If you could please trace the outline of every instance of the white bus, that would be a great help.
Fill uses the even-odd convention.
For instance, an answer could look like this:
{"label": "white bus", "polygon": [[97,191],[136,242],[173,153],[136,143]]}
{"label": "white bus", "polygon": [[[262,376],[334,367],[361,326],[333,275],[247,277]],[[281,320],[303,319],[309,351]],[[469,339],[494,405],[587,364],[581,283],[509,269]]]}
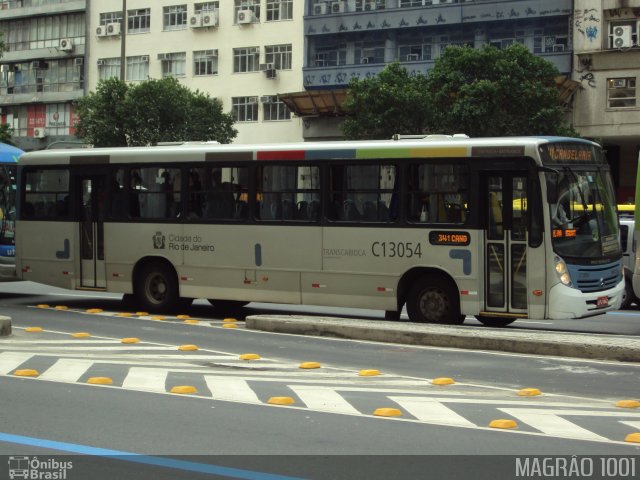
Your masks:
{"label": "white bus", "polygon": [[390,318],[397,318],[405,304],[411,321],[460,324],[468,314],[491,326],[504,326],[519,318],[553,319],[586,317],[619,308],[624,287],[618,227],[612,183],[602,149],[596,143],[572,138],[481,138],[439,136],[394,140],[261,145],[190,144],[167,146],[30,152],[20,158],[17,236],[17,262],[21,278],[70,289],[117,292],[133,295],[141,308],[150,311],[174,310],[198,298],[208,298],[215,307],[242,306],[251,301],[380,309]]}

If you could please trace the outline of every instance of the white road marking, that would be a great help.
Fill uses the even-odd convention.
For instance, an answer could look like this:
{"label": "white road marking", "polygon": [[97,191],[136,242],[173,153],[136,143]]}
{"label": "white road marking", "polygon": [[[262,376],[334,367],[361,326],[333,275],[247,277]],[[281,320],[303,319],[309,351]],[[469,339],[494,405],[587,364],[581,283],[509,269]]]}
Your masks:
{"label": "white road marking", "polygon": [[131,367],[121,387],[129,389],[163,393],[166,392],[166,381],[169,369]]}
{"label": "white road marking", "polygon": [[263,403],[244,379],[236,378],[223,377],[211,375],[205,375],[204,378],[213,398],[217,400],[262,404]]}
{"label": "white road marking", "polygon": [[432,398],[418,397],[407,397],[389,396],[388,398],[396,403],[402,408],[419,420],[434,424],[463,426],[470,427],[476,427],[476,425],[447,407],[437,400]]}
{"label": "white road marking", "polygon": [[65,382],[77,382],[79,379],[95,362],[90,360],[80,359],[61,358],[38,377],[43,380],[47,380]]}
{"label": "white road marking", "polygon": [[620,421],[620,423],[630,426],[633,428],[638,430],[639,432],[640,430],[640,421]]}
{"label": "white road marking", "polygon": [[34,353],[11,352],[4,352],[0,354],[0,374],[6,375],[14,371],[15,369],[34,356]]}
{"label": "white road marking", "polygon": [[306,406],[310,409],[335,413],[360,414],[360,412],[356,409],[341,395],[336,392],[335,389],[316,386],[288,385],[289,388],[294,391]]}

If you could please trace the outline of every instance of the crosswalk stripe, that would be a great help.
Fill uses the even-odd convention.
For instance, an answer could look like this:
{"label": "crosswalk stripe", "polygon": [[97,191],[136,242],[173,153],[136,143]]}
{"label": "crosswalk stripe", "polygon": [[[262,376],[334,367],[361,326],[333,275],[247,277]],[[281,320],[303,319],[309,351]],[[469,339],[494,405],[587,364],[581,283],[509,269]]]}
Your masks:
{"label": "crosswalk stripe", "polygon": [[630,426],[635,429],[639,430],[640,432],[640,421],[620,421],[620,423]]}
{"label": "crosswalk stripe", "polygon": [[[553,436],[569,438],[586,440],[607,441],[608,439],[583,428],[568,420],[558,415],[571,415],[570,411],[555,410],[503,408],[498,409],[518,419],[532,427],[546,434]],[[604,412],[590,412],[599,416]],[[606,412],[607,417],[611,412]],[[586,414],[586,412],[578,413],[579,414]]]}
{"label": "crosswalk stripe", "polygon": [[77,359],[61,358],[55,362],[52,366],[42,373],[39,378],[46,380],[65,382],[75,382],[95,363],[91,360]]}
{"label": "crosswalk stripe", "polygon": [[214,399],[218,400],[233,401],[251,403],[262,403],[258,397],[245,380],[234,378],[210,375],[204,375],[205,381]]}
{"label": "crosswalk stripe", "polygon": [[296,394],[308,408],[320,411],[326,411],[334,413],[358,414],[362,413],[356,409],[341,395],[331,388],[314,386],[292,385],[287,386],[296,393]]}
{"label": "crosswalk stripe", "polygon": [[168,373],[168,369],[166,369],[132,367],[131,367],[121,386],[128,389],[141,390],[161,393],[166,392],[166,381]]}
{"label": "crosswalk stripe", "polygon": [[15,369],[28,360],[33,357],[33,353],[11,352],[4,352],[0,354],[0,374],[6,375],[14,371]]}
{"label": "crosswalk stripe", "polygon": [[476,425],[444,405],[435,399],[424,397],[407,397],[389,396],[388,398],[396,403],[402,408],[419,420],[431,423],[469,427],[476,427]]}

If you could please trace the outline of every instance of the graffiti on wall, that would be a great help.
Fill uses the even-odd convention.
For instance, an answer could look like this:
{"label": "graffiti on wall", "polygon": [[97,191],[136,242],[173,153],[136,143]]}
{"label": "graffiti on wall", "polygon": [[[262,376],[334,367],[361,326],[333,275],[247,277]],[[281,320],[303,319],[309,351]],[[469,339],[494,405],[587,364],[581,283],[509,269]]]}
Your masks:
{"label": "graffiti on wall", "polygon": [[599,12],[596,8],[588,8],[586,9],[575,9],[574,14],[574,24],[576,31],[583,35],[589,42],[597,41],[600,33],[600,27],[601,19],[598,18]]}

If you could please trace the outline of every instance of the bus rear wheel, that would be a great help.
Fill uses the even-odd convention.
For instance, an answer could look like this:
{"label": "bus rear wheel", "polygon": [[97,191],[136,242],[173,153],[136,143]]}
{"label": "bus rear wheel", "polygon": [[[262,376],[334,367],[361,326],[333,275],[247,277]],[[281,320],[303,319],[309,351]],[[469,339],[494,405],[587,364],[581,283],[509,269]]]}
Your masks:
{"label": "bus rear wheel", "polygon": [[178,306],[179,298],[179,290],[176,276],[172,269],[166,264],[157,262],[153,262],[144,266],[140,272],[138,278],[140,281],[135,293],[138,301],[143,308],[153,312],[170,311],[174,309]]}
{"label": "bus rear wheel", "polygon": [[490,317],[477,315],[475,318],[485,326],[494,327],[504,327],[509,325],[517,319],[510,318],[498,317]]}
{"label": "bus rear wheel", "polygon": [[409,290],[407,305],[407,311],[409,318],[412,322],[446,324],[455,325],[463,323],[465,318],[460,312],[459,298],[455,286],[449,281],[443,278],[435,276],[429,276],[418,279]]}

